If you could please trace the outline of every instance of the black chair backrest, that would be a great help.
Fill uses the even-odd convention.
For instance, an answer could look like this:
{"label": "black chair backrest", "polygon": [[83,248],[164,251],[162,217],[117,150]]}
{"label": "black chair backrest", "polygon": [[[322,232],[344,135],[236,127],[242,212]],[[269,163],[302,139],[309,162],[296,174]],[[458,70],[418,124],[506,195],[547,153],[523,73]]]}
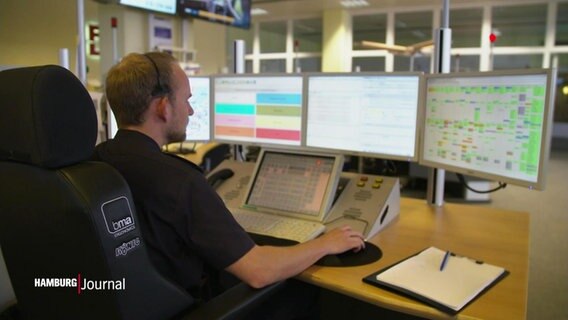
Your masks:
{"label": "black chair backrest", "polygon": [[29,319],[167,319],[190,307],[194,301],[187,293],[160,275],[150,262],[140,231],[130,191],[125,181],[117,171],[104,163],[87,161],[93,152],[97,133],[96,113],[90,96],[79,80],[69,70],[52,65],[8,70],[0,72],[0,233],[0,243],[21,313]]}

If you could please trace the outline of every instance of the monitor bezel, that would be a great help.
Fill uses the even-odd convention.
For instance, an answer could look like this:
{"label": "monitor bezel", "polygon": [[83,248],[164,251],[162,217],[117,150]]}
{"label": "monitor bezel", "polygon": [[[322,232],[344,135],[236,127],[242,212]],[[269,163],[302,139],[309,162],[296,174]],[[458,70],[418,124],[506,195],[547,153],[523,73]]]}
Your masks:
{"label": "monitor bezel", "polygon": [[[511,184],[531,189],[544,190],[546,183],[546,175],[550,152],[551,138],[551,134],[553,122],[554,98],[556,82],[556,69],[552,68],[545,69],[526,69],[504,70],[476,72],[451,73],[447,74],[429,74],[424,76],[424,84],[420,98],[423,102],[422,115],[423,122],[420,137],[420,149],[419,164],[425,166],[449,171],[474,177]],[[474,77],[488,77],[513,76],[516,75],[522,76],[525,75],[546,75],[546,90],[543,117],[542,137],[540,149],[538,175],[535,182],[525,180],[463,167],[447,164],[432,160],[425,159],[424,144],[426,129],[425,120],[426,122],[427,105],[426,100],[428,88],[428,82],[430,79]]]}
{"label": "monitor bezel", "polygon": [[[306,116],[305,96],[304,85],[305,79],[303,75],[298,73],[283,74],[275,73],[256,74],[250,73],[245,73],[241,74],[217,74],[211,76],[211,102],[210,106],[211,110],[210,117],[211,115],[211,130],[210,137],[212,141],[223,143],[247,146],[265,147],[274,148],[281,148],[298,149],[305,146],[304,135],[305,128],[304,124],[304,120]],[[215,96],[216,92],[215,83],[217,79],[222,78],[283,78],[285,77],[297,77],[301,79],[302,96],[301,103],[300,136],[299,144],[284,144],[271,142],[257,141],[248,141],[236,139],[219,138],[215,134],[216,121],[215,120]]]}
{"label": "monitor bezel", "polygon": [[[422,121],[421,117],[423,105],[420,94],[424,85],[423,72],[362,72],[352,73],[330,72],[331,73],[318,72],[304,73],[304,93],[305,115],[303,119],[303,123],[304,129],[302,135],[303,146],[309,150],[324,152],[340,152],[347,155],[359,156],[391,160],[413,162],[418,162],[419,142]],[[416,76],[418,79],[416,114],[414,141],[414,155],[410,157],[385,153],[371,152],[351,150],[341,148],[309,146],[307,138],[309,128],[308,125],[309,107],[308,103],[309,95],[309,77],[368,77],[370,76],[383,77],[408,77]]]}
{"label": "monitor bezel", "polygon": [[[337,153],[326,153],[301,150],[297,150],[274,148],[263,148],[261,149],[252,174],[247,186],[245,195],[240,206],[245,209],[259,212],[263,212],[297,218],[305,220],[323,222],[332,207],[335,194],[344,163],[344,155]],[[265,155],[270,153],[287,154],[292,155],[309,156],[333,158],[334,162],[323,200],[317,216],[310,216],[306,214],[298,213],[259,206],[249,205],[247,203],[250,197],[261,166],[262,166]]]}

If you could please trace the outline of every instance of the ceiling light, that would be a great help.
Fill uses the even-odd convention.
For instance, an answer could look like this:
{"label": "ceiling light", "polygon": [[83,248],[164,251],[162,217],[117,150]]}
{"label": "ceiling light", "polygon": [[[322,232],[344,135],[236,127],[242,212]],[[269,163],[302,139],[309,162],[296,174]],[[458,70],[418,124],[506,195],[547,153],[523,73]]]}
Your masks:
{"label": "ceiling light", "polygon": [[353,8],[369,6],[369,3],[365,0],[343,0],[340,2],[343,7],[349,8]]}
{"label": "ceiling light", "polygon": [[268,11],[264,9],[260,8],[252,8],[251,11],[251,15],[263,15],[268,14]]}

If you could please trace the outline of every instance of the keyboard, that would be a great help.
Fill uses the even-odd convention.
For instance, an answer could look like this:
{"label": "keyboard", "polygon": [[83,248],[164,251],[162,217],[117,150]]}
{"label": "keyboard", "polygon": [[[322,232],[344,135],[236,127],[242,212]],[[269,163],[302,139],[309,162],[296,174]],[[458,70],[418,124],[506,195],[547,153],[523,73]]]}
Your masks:
{"label": "keyboard", "polygon": [[270,236],[272,237],[293,240],[301,243],[313,239],[325,231],[325,226],[321,223],[285,217],[269,214],[259,213],[241,209],[230,209],[236,220],[247,232]]}

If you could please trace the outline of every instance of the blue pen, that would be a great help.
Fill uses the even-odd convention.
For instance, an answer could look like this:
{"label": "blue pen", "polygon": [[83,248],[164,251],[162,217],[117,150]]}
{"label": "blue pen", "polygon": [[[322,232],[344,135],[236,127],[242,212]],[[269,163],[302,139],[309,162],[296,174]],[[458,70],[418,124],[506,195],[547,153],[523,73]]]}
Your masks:
{"label": "blue pen", "polygon": [[450,256],[450,251],[446,251],[446,252],[440,266],[440,271],[443,271],[445,267]]}

